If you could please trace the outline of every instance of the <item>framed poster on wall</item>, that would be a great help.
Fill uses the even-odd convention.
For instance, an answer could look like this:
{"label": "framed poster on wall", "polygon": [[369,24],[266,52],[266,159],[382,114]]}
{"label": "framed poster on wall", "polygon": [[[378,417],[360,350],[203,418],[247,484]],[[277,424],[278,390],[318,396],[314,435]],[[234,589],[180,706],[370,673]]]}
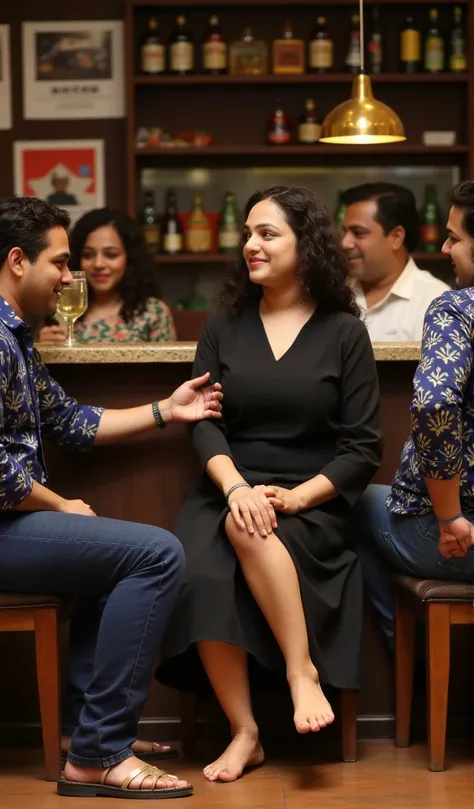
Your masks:
{"label": "framed poster on wall", "polygon": [[12,128],[12,105],[11,82],[10,42],[10,25],[0,25],[0,130],[8,130]]}
{"label": "framed poster on wall", "polygon": [[114,21],[48,22],[23,22],[23,94],[25,119],[76,119],[119,118],[125,116],[123,33],[123,22]]}
{"label": "framed poster on wall", "polygon": [[14,193],[23,196],[36,196],[50,203],[67,209],[73,222],[87,211],[105,205],[104,157],[102,140],[60,140],[56,141],[19,141],[14,143]]}

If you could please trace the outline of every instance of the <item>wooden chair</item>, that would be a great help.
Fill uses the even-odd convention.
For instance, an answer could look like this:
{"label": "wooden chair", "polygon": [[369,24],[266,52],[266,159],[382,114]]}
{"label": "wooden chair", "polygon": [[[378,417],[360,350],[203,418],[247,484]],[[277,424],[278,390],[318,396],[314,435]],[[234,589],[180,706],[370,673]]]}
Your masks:
{"label": "wooden chair", "polygon": [[[342,761],[347,762],[355,762],[357,758],[357,705],[358,691],[345,690],[340,692],[340,706],[342,726]],[[193,751],[197,738],[197,721],[198,699],[192,694],[180,692],[180,709],[182,733],[183,749],[187,754]]]}
{"label": "wooden chair", "polygon": [[0,632],[18,632],[31,631],[35,632],[36,664],[46,775],[46,780],[56,780],[60,773],[60,675],[58,643],[59,612],[64,602],[56,597],[48,595],[32,595],[0,593]]}
{"label": "wooden chair", "polygon": [[407,747],[410,743],[410,733],[415,645],[415,625],[417,619],[426,622],[426,665],[429,765],[431,771],[444,771],[450,662],[450,629],[453,624],[474,624],[474,587],[467,584],[444,581],[419,579],[398,573],[393,579],[395,588],[395,645],[396,689],[396,747]]}

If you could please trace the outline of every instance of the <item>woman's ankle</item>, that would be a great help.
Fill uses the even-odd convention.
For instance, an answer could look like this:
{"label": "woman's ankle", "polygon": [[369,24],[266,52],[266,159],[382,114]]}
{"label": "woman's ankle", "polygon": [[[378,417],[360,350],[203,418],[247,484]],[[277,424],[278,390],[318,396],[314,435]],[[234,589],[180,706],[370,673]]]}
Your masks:
{"label": "woman's ankle", "polygon": [[246,735],[255,739],[257,742],[259,738],[259,728],[255,722],[248,722],[243,724],[241,723],[233,725],[231,723],[231,734],[233,739],[237,735]]}
{"label": "woman's ankle", "polygon": [[288,683],[291,685],[291,683],[302,679],[310,679],[315,682],[319,682],[319,675],[318,671],[312,662],[309,660],[296,667],[291,668],[293,669],[287,669],[286,674]]}

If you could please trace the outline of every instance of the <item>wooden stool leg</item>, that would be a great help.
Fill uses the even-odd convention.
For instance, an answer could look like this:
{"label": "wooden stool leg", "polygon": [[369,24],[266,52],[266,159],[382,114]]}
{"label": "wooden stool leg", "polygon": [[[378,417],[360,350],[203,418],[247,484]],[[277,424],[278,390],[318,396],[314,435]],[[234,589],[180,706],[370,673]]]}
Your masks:
{"label": "wooden stool leg", "polygon": [[186,755],[192,753],[195,747],[197,735],[197,714],[198,700],[195,695],[187,692],[180,692],[180,713],[182,732],[183,751]]}
{"label": "wooden stool leg", "polygon": [[415,638],[416,620],[414,615],[405,605],[398,594],[396,595],[395,606],[395,672],[396,694],[396,747],[408,747],[410,742],[411,713],[413,689],[413,677],[415,650]]}
{"label": "wooden stool leg", "polygon": [[355,762],[357,759],[357,712],[358,692],[353,690],[343,690],[341,693],[340,705],[342,728],[342,758],[344,762]]}
{"label": "wooden stool leg", "polygon": [[430,764],[428,768],[432,771],[444,771],[448,698],[450,663],[450,605],[442,603],[428,603],[427,642],[427,687],[428,737]]}
{"label": "wooden stool leg", "polygon": [[58,780],[60,773],[60,682],[58,640],[58,618],[56,608],[43,608],[35,610],[35,635],[37,675],[43,742],[45,762],[46,780]]}

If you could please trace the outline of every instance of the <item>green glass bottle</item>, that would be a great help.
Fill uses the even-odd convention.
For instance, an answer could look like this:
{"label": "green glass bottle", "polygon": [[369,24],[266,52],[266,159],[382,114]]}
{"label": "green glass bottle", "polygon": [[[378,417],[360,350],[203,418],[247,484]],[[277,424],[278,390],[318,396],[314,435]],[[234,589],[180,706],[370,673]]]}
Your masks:
{"label": "green glass bottle", "polygon": [[225,196],[218,227],[218,249],[220,253],[230,254],[236,252],[239,246],[241,237],[241,230],[237,208],[236,198],[235,194],[228,192]]}
{"label": "green glass bottle", "polygon": [[441,236],[442,216],[438,200],[436,184],[426,184],[425,191],[424,202],[419,214],[420,220],[420,248],[422,252],[432,253],[439,252],[441,245]]}
{"label": "green glass bottle", "polygon": [[435,73],[443,71],[445,66],[445,45],[439,24],[439,12],[435,7],[429,10],[429,26],[426,34],[424,46],[424,68],[426,72]]}

